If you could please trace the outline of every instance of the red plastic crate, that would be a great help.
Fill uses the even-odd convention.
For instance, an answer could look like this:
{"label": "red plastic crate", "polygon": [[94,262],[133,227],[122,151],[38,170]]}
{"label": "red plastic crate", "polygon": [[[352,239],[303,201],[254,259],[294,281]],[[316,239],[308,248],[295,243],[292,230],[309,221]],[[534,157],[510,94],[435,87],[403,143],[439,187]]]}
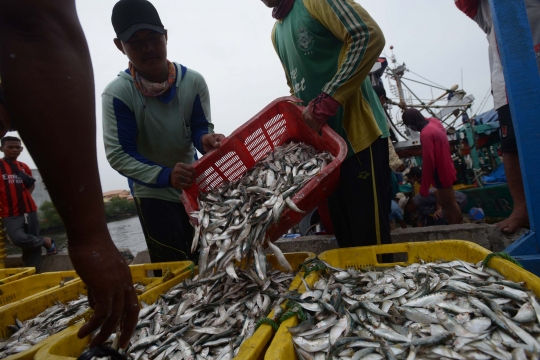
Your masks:
{"label": "red plastic crate", "polygon": [[[194,185],[182,192],[181,199],[188,213],[198,210],[197,198],[200,191],[207,192],[226,182],[237,180],[258,161],[262,159],[277,146],[291,141],[308,143],[320,151],[328,151],[336,158],[306,185],[291,199],[297,206],[308,213],[331,194],[338,187],[340,166],[347,154],[347,146],[344,140],[327,125],[322,126],[322,137],[307,126],[302,119],[300,108],[290,102],[296,98],[284,97],[275,100],[225,139],[219,148],[204,156],[193,164],[196,171],[196,180]],[[305,215],[286,208],[283,212],[279,223],[270,226],[267,233],[271,241],[277,240],[292,227],[300,222]]]}

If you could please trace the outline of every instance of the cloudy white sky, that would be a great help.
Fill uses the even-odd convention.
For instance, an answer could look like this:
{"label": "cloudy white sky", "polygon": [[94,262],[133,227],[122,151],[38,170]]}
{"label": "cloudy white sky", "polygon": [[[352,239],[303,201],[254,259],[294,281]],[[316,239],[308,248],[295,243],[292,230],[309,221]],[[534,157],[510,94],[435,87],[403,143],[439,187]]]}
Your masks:
{"label": "cloudy white sky", "polygon": [[[289,94],[284,73],[270,41],[270,34],[274,21],[271,16],[271,11],[259,0],[152,0],[169,32],[168,58],[200,72],[206,79],[211,95],[212,117],[217,132],[227,135],[255,114],[275,98]],[[455,84],[461,85],[461,73],[465,91],[475,96],[476,100],[473,113],[477,110],[490,86],[488,58],[486,37],[477,25],[458,10],[452,0],[356,0],[372,15],[384,32],[386,39],[385,55],[391,56],[390,45],[394,45],[394,52],[399,62],[405,62],[410,70],[439,84],[449,87]],[[92,59],[95,79],[97,124],[97,143],[99,167],[103,191],[118,189],[127,189],[127,180],[110,168],[104,154],[101,125],[101,92],[116,75],[127,67],[127,58],[117,50],[113,43],[114,34],[110,19],[112,8],[117,0],[77,0],[78,14],[86,35]],[[431,98],[431,90],[422,86],[412,85],[421,98]],[[29,153],[23,153],[20,160],[35,168]],[[494,103],[490,97],[483,111],[491,109]],[[411,78],[421,80],[413,74],[407,74]],[[433,95],[438,96],[440,90],[434,90]]]}

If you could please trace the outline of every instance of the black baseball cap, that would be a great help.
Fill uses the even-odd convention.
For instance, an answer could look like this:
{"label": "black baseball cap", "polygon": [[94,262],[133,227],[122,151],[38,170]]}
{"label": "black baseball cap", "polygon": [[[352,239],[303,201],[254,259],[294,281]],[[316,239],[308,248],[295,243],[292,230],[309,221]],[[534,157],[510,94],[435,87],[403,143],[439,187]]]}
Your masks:
{"label": "black baseball cap", "polygon": [[379,98],[383,95],[386,100],[386,93],[385,89],[383,85],[376,85],[372,87]]}
{"label": "black baseball cap", "polygon": [[148,0],[120,0],[114,5],[111,18],[113,27],[117,36],[121,41],[126,42],[132,37],[134,33],[140,30],[152,30],[162,34],[167,34],[161,21],[158,13],[154,6]]}

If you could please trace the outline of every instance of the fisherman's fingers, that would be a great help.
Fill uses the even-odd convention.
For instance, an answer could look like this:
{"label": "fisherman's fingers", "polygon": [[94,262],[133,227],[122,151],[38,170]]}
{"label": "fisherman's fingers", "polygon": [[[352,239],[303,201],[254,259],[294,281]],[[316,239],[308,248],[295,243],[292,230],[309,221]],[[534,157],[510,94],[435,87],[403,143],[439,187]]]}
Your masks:
{"label": "fisherman's fingers", "polygon": [[131,287],[127,289],[125,293],[124,306],[124,317],[122,321],[121,334],[119,344],[122,349],[126,348],[138,322],[139,307],[138,298],[132,285]]}
{"label": "fisherman's fingers", "polygon": [[104,343],[117,328],[124,313],[124,295],[120,291],[112,295],[112,301],[106,304],[102,307],[100,307],[100,302],[97,302],[94,314],[97,316],[101,328],[97,335],[95,335],[90,344],[91,348]]}

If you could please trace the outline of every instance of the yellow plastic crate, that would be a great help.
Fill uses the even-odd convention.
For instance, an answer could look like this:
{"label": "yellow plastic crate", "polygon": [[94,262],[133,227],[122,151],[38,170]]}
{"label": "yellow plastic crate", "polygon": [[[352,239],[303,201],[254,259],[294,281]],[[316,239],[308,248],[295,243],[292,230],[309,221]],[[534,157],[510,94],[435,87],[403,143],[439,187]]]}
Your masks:
{"label": "yellow plastic crate", "polygon": [[[274,335],[274,331],[270,325],[264,324],[263,323],[251,337],[244,342],[240,348],[238,355],[233,359],[238,360],[247,360],[262,359]],[[315,257],[315,254],[310,252],[299,252],[295,253],[288,253],[284,254],[293,269],[297,269],[299,265],[306,261]],[[303,272],[299,272],[290,284],[290,289],[295,289],[302,285],[303,285],[300,278],[301,274],[303,277]],[[271,264],[274,269],[284,270],[278,263],[274,255],[267,255],[267,261]],[[272,310],[267,317],[271,318],[274,316],[274,311]]]}
{"label": "yellow plastic crate", "polygon": [[0,307],[36,294],[62,284],[67,284],[68,282],[79,278],[75,271],[60,271],[62,272],[41,273],[43,274],[32,275],[16,280],[0,286]]}
{"label": "yellow plastic crate", "polygon": [[[0,337],[4,338],[10,335],[7,326],[14,324],[14,317],[17,317],[21,322],[33,318],[57,302],[65,303],[77,299],[81,293],[87,295],[86,286],[79,278],[62,286],[57,286],[26,298],[12,303],[0,308]],[[193,266],[192,261],[182,261],[180,262],[159,263],[135,265],[130,266],[133,282],[145,285],[147,289],[152,289],[161,285],[165,285],[171,287],[173,282],[189,268]],[[9,356],[5,359],[16,360],[31,360],[40,348],[54,340],[58,339],[57,335],[70,333],[71,327],[48,338],[29,349],[23,352]],[[164,274],[166,269],[170,269],[174,276],[172,279],[164,283],[162,277],[153,277],[150,271],[157,270],[161,270]]]}
{"label": "yellow plastic crate", "polygon": [[0,284],[6,284],[13,281],[29,276],[35,274],[36,270],[34,267],[25,267],[21,268],[8,268],[0,269]]}
{"label": "yellow plastic crate", "polygon": [[[89,336],[83,339],[77,339],[77,335],[78,328],[71,327],[69,333],[65,331],[63,337],[47,344],[38,351],[34,358],[36,360],[73,360],[79,356],[84,348],[89,344],[91,337]],[[234,359],[258,359],[263,357],[273,335],[273,329],[268,325],[263,325],[241,346],[238,356]],[[191,271],[189,270],[165,283],[160,284],[147,291],[138,298],[148,304],[155,302],[159,297],[159,295],[164,293],[170,288],[176,285],[185,279],[191,277]],[[305,252],[283,254],[294,269],[307,260],[315,257],[315,253]],[[278,263],[274,255],[267,255],[267,261],[276,269],[284,270]],[[302,283],[298,274],[291,284],[291,289],[294,285],[298,288]],[[197,275],[198,268],[196,266],[192,275]],[[269,316],[274,316],[272,312]]]}
{"label": "yellow plastic crate", "polygon": [[[396,265],[405,266],[423,260],[429,262],[439,260],[452,261],[457,259],[473,263],[477,263],[484,260],[490,251],[472,242],[456,240],[406,243],[338,249],[330,250],[320,254],[319,258],[334,266],[344,268],[352,267],[357,268],[370,266],[379,267],[390,267]],[[265,360],[284,359],[298,359],[293,347],[292,335],[288,332],[287,327],[295,326],[298,322],[294,316],[294,322],[290,319],[282,323],[265,355]],[[488,265],[503,275],[508,279],[516,282],[525,281],[525,286],[533,291],[540,298],[540,279],[531,273],[501,258],[492,258]],[[387,263],[379,263],[376,256],[384,254],[398,254],[407,256],[407,262]],[[306,291],[300,288],[299,292]]]}

